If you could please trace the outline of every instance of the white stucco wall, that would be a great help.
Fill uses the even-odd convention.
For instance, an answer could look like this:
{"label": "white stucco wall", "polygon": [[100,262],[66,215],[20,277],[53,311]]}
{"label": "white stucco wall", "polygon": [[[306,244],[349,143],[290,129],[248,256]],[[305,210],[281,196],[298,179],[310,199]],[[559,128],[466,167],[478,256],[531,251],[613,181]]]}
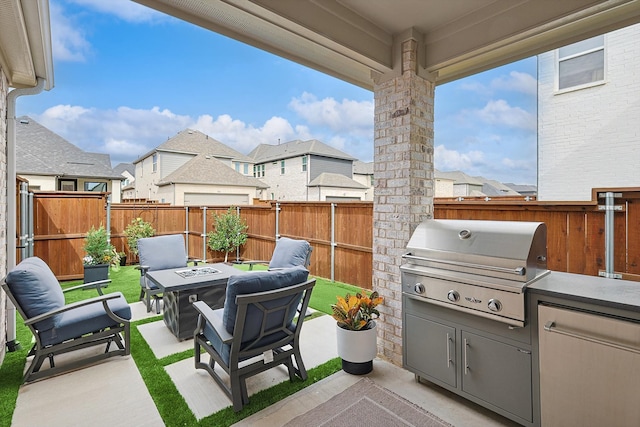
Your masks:
{"label": "white stucco wall", "polygon": [[368,201],[373,201],[373,190],[374,188],[372,182],[372,175],[358,174],[353,174],[353,180],[368,187],[369,187],[365,192],[363,200]]}
{"label": "white stucco wall", "polygon": [[555,50],[539,56],[538,134],[539,138],[538,183],[538,200],[591,200],[592,188],[640,186],[640,71],[640,24],[605,34],[605,84],[560,93],[555,90],[556,56]]}
{"label": "white stucco wall", "polygon": [[[159,201],[182,207],[185,203],[184,193],[189,193],[202,194],[203,196],[210,195],[213,203],[206,203],[207,205],[222,204],[226,204],[227,200],[239,198],[234,196],[245,196],[246,204],[252,204],[254,198],[261,198],[261,192],[252,187],[230,186],[221,186],[201,184],[177,184],[173,185],[165,185],[158,188],[157,196]],[[240,204],[236,202],[232,204]]]}

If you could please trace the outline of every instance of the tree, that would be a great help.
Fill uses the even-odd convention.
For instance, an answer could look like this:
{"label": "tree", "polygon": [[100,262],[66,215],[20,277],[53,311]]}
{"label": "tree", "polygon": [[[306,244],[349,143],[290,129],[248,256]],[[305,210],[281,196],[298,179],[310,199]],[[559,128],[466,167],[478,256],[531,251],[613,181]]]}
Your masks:
{"label": "tree", "polygon": [[225,213],[220,215],[213,213],[215,226],[215,230],[208,233],[208,247],[215,251],[225,251],[225,258],[224,262],[228,262],[228,253],[246,243],[248,236],[246,232],[248,227],[242,218],[234,212],[234,208],[230,207]]}

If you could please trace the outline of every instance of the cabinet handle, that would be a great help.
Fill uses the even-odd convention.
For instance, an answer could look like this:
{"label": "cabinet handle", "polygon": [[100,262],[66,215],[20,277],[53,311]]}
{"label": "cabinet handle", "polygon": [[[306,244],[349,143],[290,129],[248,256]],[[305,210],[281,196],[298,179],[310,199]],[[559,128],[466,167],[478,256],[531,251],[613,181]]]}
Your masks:
{"label": "cabinet handle", "polygon": [[447,367],[448,369],[451,365],[452,359],[451,361],[450,348],[451,338],[449,333],[447,333],[446,336],[446,340],[447,340],[446,344],[447,358]]}
{"label": "cabinet handle", "polygon": [[637,354],[640,354],[640,349],[635,348],[623,345],[609,341],[569,331],[561,329],[556,326],[554,321],[549,321],[544,325],[544,330],[548,332],[556,333],[567,336],[583,340],[602,345]]}
{"label": "cabinet handle", "polygon": [[469,369],[467,353],[467,349],[469,345],[468,341],[465,337],[464,342],[464,358],[465,374],[466,376],[469,372]]}

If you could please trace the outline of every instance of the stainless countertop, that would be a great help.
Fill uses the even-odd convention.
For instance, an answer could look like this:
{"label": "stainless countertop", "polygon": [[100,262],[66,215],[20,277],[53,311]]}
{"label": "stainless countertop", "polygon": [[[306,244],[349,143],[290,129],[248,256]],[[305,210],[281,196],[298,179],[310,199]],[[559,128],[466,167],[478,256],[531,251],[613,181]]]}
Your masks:
{"label": "stainless countertop", "polygon": [[640,282],[614,279],[553,271],[551,273],[527,286],[527,290],[537,294],[551,296],[626,310],[640,313]]}

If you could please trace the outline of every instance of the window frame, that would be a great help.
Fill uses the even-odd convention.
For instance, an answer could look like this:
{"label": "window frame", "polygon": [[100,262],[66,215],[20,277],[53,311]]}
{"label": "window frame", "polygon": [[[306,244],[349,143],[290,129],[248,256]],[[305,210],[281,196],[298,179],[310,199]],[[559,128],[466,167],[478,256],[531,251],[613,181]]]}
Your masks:
{"label": "window frame", "polygon": [[158,161],[158,157],[157,153],[154,153],[152,156],[152,173],[156,173],[157,171]]}
{"label": "window frame", "polygon": [[[575,44],[600,37],[602,37],[602,42],[600,46],[590,48],[561,57],[560,54],[561,48],[556,49],[555,54],[555,85],[556,93],[563,93],[600,85],[606,83],[607,69],[607,40],[606,33],[602,35],[597,36],[574,43]],[[585,56],[599,51],[603,51],[602,68],[602,78],[585,83],[578,84],[571,86],[560,88],[560,67],[561,63]],[[563,47],[573,46],[572,44]]]}

